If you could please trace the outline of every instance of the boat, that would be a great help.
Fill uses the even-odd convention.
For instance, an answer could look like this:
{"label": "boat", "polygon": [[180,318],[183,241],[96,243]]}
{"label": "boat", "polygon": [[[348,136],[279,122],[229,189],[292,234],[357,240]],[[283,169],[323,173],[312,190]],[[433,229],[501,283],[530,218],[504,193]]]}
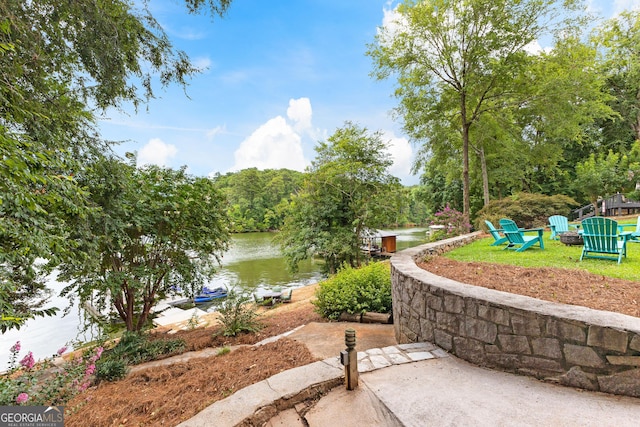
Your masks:
{"label": "boat", "polygon": [[215,299],[223,298],[227,296],[227,290],[221,287],[215,288],[216,289],[211,289],[205,286],[200,294],[196,295],[194,298],[194,303],[200,303],[209,302]]}

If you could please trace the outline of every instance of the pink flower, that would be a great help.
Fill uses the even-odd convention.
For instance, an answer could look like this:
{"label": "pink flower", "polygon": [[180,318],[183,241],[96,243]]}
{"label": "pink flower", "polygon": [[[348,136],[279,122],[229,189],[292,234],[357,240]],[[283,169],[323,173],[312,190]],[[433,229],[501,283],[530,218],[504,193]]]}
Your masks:
{"label": "pink flower", "polygon": [[35,364],[35,363],[32,352],[29,352],[20,362],[20,364],[24,367],[28,369],[31,369]]}
{"label": "pink flower", "polygon": [[17,341],[10,349],[11,352],[14,353],[18,353],[20,351],[21,347],[20,341]]}
{"label": "pink flower", "polygon": [[64,346],[62,347],[57,351],[57,355],[60,356],[65,352],[66,352],[67,348],[68,347]]}
{"label": "pink flower", "polygon": [[92,364],[88,365],[85,371],[85,377],[87,377],[91,375],[95,372],[95,364]]}
{"label": "pink flower", "polygon": [[27,402],[29,398],[29,395],[26,393],[22,392],[17,396],[16,401],[17,404],[21,404]]}
{"label": "pink flower", "polygon": [[94,355],[89,359],[91,363],[92,362],[95,362],[100,358],[102,353],[103,353],[103,347],[97,347]]}

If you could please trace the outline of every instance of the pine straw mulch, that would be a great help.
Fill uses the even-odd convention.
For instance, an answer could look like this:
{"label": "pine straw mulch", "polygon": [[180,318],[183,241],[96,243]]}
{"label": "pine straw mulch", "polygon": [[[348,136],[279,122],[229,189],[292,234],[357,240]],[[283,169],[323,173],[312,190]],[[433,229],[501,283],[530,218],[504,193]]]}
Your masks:
{"label": "pine straw mulch", "polygon": [[440,276],[468,284],[531,297],[543,300],[581,306],[600,310],[616,312],[640,318],[640,283],[636,281],[612,278],[579,270],[556,268],[529,268],[499,264],[476,262],[460,262],[440,256],[436,256],[425,262],[417,263],[420,267]]}
{"label": "pine straw mulch", "polygon": [[[123,380],[111,383],[104,382],[80,395],[66,405],[65,426],[154,426],[159,425],[174,426],[196,414],[214,402],[223,399],[238,390],[289,369],[317,361],[304,345],[289,339],[283,338],[275,342],[256,347],[241,347],[229,353],[206,358],[193,359],[165,366],[158,366],[130,374]],[[242,334],[235,338],[219,336],[212,337],[218,327],[211,327],[179,332],[168,337],[179,337],[187,341],[187,350],[199,350],[204,348],[254,344],[268,337],[278,335],[310,322],[323,321],[308,300],[300,303],[270,310],[260,320],[264,326],[258,334]]]}

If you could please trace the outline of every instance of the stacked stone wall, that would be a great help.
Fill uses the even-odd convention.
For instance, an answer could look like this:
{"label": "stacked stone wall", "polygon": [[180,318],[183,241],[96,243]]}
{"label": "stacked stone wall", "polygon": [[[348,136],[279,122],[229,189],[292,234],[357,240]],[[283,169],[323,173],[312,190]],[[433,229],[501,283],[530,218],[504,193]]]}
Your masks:
{"label": "stacked stone wall", "polygon": [[640,397],[640,318],[576,306],[561,304],[469,285],[435,275],[417,266],[416,261],[468,243],[478,238],[480,234],[475,233],[404,250],[391,258],[392,272],[393,317],[396,338],[399,343],[428,341],[437,345],[458,357],[483,367],[532,376],[540,379],[589,390]]}

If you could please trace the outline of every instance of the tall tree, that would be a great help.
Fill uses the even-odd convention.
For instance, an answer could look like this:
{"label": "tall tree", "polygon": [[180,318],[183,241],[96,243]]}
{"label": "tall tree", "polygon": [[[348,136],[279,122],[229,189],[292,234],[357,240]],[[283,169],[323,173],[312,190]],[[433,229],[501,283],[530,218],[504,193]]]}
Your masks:
{"label": "tall tree", "polygon": [[530,43],[576,22],[571,14],[582,2],[578,0],[561,1],[557,0],[407,0],[397,7],[398,18],[393,26],[382,27],[368,53],[374,60],[374,77],[384,80],[396,72],[399,84],[394,94],[401,100],[397,111],[404,121],[405,130],[415,139],[423,137],[432,121],[449,120],[460,133],[463,189],[463,211],[468,222],[470,213],[469,157],[471,129],[484,113],[501,106],[499,99],[513,97],[510,81],[526,63],[526,48]]}
{"label": "tall tree", "polygon": [[618,16],[607,21],[597,28],[594,37],[595,42],[599,45],[602,56],[602,70],[607,77],[609,92],[615,97],[611,106],[621,115],[619,120],[613,119],[605,125],[609,148],[619,152],[629,149],[635,140],[640,140],[640,11],[625,11]]}
{"label": "tall tree", "polygon": [[310,168],[302,189],[293,200],[283,228],[278,237],[283,253],[294,270],[299,262],[313,256],[319,256],[325,261],[328,272],[333,273],[344,263],[357,267],[362,261],[360,248],[362,235],[366,229],[375,229],[394,220],[401,194],[399,181],[388,172],[392,162],[385,150],[385,142],[379,132],[369,133],[367,129],[348,122],[324,142],[320,142],[316,147],[317,155]]}
{"label": "tall tree", "polygon": [[[38,310],[47,295],[43,277],[46,269],[37,267],[34,261],[39,258],[48,260],[48,269],[60,260],[81,256],[74,241],[67,238],[66,214],[87,215],[89,208],[83,199],[85,194],[73,178],[86,162],[107,152],[109,144],[100,139],[95,126],[95,115],[110,107],[118,108],[129,102],[137,106],[154,96],[154,87],[177,83],[183,85],[197,70],[184,53],[173,48],[165,32],[146,7],[146,2],[138,3],[121,0],[39,0],[35,1],[3,0],[0,4],[0,240],[2,247],[0,253],[0,330],[20,326],[27,317],[53,312]],[[184,0],[188,11],[194,13],[209,10],[212,15],[224,14],[232,0]]]}
{"label": "tall tree", "polygon": [[158,296],[163,296],[179,288],[188,295],[193,296],[201,290],[204,283],[212,278],[222,254],[227,249],[229,238],[226,205],[222,196],[210,179],[186,175],[185,168],[174,170],[151,166],[136,170],[135,163],[126,164],[116,159],[108,159],[95,163],[77,178],[80,183],[91,189],[90,200],[96,209],[84,220],[78,220],[70,237],[84,243],[80,249],[92,256],[78,262],[62,263],[60,277],[73,283],[64,289],[66,294],[105,308],[110,306],[125,323],[127,330],[139,330],[145,326],[149,314]]}

